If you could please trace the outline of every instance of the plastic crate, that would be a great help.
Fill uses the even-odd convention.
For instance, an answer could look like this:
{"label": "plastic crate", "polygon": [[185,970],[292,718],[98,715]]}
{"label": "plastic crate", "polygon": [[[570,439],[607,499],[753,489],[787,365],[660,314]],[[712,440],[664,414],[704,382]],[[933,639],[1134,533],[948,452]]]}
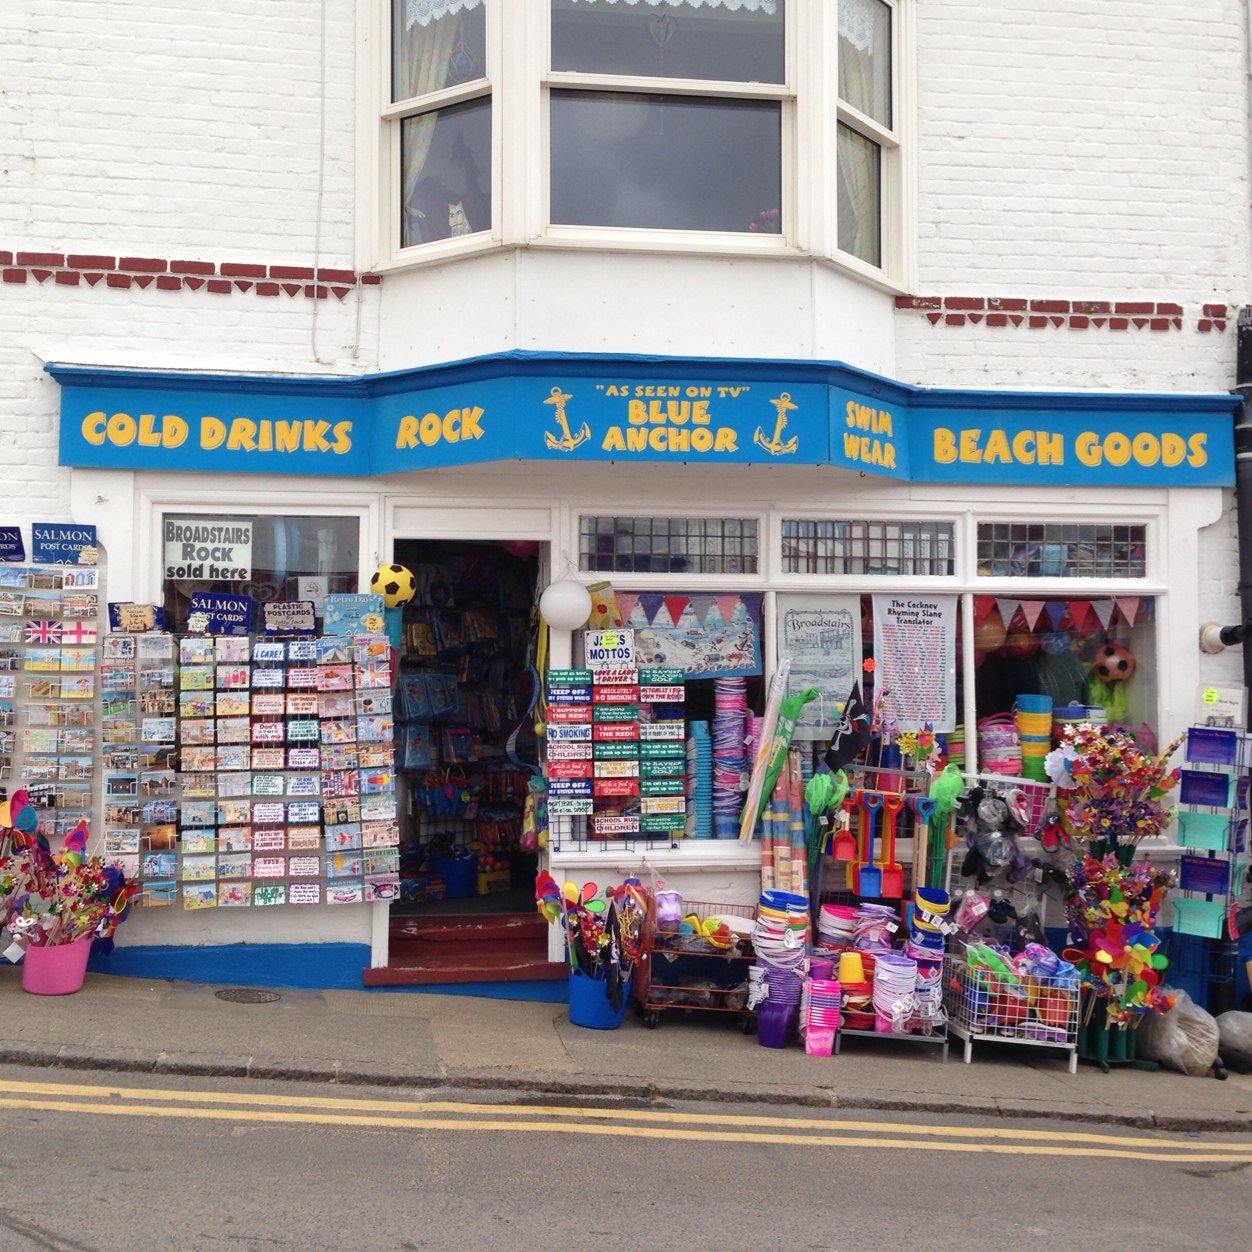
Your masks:
{"label": "plastic crate", "polygon": [[483,896],[500,893],[509,891],[511,886],[511,871],[506,869],[495,871],[478,871],[476,878],[476,895]]}

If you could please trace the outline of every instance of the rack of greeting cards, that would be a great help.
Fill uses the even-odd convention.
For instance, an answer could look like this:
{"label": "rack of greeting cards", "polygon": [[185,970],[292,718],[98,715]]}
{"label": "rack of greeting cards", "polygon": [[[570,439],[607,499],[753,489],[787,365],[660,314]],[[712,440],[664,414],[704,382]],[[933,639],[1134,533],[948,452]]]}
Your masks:
{"label": "rack of greeting cards", "polygon": [[97,767],[96,736],[98,648],[101,578],[98,568],[30,563],[0,564],[0,784],[10,791],[25,785],[48,838],[59,840],[82,820],[92,821]]}

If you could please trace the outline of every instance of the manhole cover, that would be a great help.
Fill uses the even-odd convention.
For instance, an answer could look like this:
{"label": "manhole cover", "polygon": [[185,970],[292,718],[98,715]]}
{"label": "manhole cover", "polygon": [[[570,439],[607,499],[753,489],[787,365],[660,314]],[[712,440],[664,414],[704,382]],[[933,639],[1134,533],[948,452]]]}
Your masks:
{"label": "manhole cover", "polygon": [[252,1004],[269,1003],[281,1000],[281,994],[275,991],[250,988],[223,989],[215,993],[216,998],[233,1003]]}

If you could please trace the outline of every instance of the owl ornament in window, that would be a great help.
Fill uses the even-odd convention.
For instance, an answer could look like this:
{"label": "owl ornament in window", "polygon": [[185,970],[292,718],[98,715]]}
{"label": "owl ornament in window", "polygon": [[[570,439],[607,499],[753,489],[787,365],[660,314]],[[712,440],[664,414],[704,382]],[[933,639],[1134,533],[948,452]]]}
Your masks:
{"label": "owl ornament in window", "polygon": [[1088,704],[1104,707],[1108,724],[1125,723],[1129,705],[1126,684],[1133,676],[1136,668],[1136,658],[1129,648],[1107,639],[1097,650],[1092,660],[1087,682],[1086,696]]}

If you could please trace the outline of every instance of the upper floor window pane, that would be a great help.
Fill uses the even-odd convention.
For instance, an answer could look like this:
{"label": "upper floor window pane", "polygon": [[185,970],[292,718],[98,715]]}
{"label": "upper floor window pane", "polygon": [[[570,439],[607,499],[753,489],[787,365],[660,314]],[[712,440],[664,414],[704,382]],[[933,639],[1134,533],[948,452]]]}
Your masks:
{"label": "upper floor window pane", "polygon": [[402,248],[487,230],[491,225],[491,97],[482,98],[404,119],[401,123],[401,151],[402,199],[401,244]]}
{"label": "upper floor window pane", "polygon": [[392,100],[403,101],[486,77],[486,5],[480,0],[392,0]]}
{"label": "upper floor window pane", "polygon": [[827,575],[951,576],[955,569],[955,530],[953,522],[896,520],[835,520],[787,518],[782,521],[782,559],[784,572]]}
{"label": "upper floor window pane", "polygon": [[781,105],[772,101],[598,92],[554,91],[551,96],[551,220],[556,224],[736,232],[778,228],[781,187]]}
{"label": "upper floor window pane", "polygon": [[839,63],[838,80],[839,96],[846,103],[885,127],[892,128],[891,8],[880,0],[839,0]]}
{"label": "upper floor window pane", "polygon": [[1079,578],[1123,579],[1147,576],[1147,528],[1141,524],[1104,523],[1000,522],[979,524],[977,530],[978,576],[1002,577]]}
{"label": "upper floor window pane", "polygon": [[647,0],[552,0],[552,69],[556,71],[745,82],[782,83],[785,79],[785,0]]}
{"label": "upper floor window pane", "polygon": [[882,152],[878,144],[840,122],[837,135],[838,248],[874,266],[881,266],[881,168]]}
{"label": "upper floor window pane", "polygon": [[758,571],[759,547],[758,521],[754,518],[728,517],[667,517],[599,515],[580,518],[580,568],[585,571],[659,573],[752,574]]}

